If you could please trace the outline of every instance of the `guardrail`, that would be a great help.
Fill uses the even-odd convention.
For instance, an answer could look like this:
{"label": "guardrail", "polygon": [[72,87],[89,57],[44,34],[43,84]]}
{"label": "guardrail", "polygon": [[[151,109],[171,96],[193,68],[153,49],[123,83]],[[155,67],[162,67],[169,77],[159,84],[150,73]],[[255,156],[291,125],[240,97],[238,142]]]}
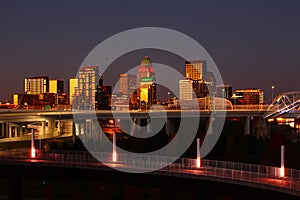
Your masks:
{"label": "guardrail", "polygon": [[[122,154],[118,153],[118,157],[117,162],[113,162],[112,157],[112,153],[104,152],[94,152],[92,156],[89,152],[83,151],[65,151],[67,150],[42,151],[38,150],[37,153],[36,162],[40,160],[52,162],[58,165],[71,167],[90,168],[99,168],[99,164],[101,164],[95,157],[96,157],[101,160],[105,164],[119,164],[125,167],[133,169],[145,169],[149,171],[154,171],[160,173],[177,173],[189,175],[214,177],[259,184],[288,189],[295,192],[300,196],[300,170],[284,168],[285,173],[284,177],[279,176],[280,168],[272,166],[268,166],[242,163],[213,160],[201,159],[201,168],[196,168],[196,159],[186,158],[182,158],[176,159],[171,157],[142,155],[136,154]],[[23,149],[21,150],[12,150],[0,152],[0,160],[17,160],[28,159],[30,154],[30,149]],[[177,160],[174,162],[170,162],[173,160]]]}

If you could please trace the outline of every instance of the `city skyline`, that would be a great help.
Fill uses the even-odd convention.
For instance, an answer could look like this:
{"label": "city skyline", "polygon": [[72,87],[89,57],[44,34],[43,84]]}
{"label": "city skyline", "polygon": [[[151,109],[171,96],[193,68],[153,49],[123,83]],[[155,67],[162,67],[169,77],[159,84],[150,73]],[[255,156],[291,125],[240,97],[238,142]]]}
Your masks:
{"label": "city skyline", "polygon": [[3,172],[0,178],[0,197],[11,199],[104,199],[199,199],[204,196],[210,199],[251,199],[258,197],[276,199],[295,199],[300,197],[300,92],[298,55],[300,43],[299,11],[300,1],[194,1],[165,0],[139,1],[80,1],[76,0],[52,1],[2,1],[0,8],[0,70],[0,166]]}
{"label": "city skyline", "polygon": [[[68,96],[68,104],[72,105],[73,100],[73,96],[76,92],[80,88],[78,84],[81,80],[85,70],[88,69],[88,71],[92,70],[98,75],[94,76],[95,80],[90,79],[90,83],[85,83],[96,87],[92,87],[88,86],[93,100],[94,102],[95,96],[92,90],[97,91],[96,83],[101,79],[101,83],[103,86],[103,75],[100,76],[97,72],[99,72],[99,65],[89,66],[82,66],[77,77],[69,77],[67,81],[63,79],[54,79],[50,78],[46,75],[43,76],[25,77],[24,91],[21,93],[12,93],[12,99],[11,103],[18,105],[21,103],[16,104],[15,95],[32,94],[36,95],[49,93],[52,94],[64,94]],[[205,97],[210,94],[214,95],[210,92],[204,87],[213,87],[214,88],[226,86],[226,84],[216,85],[214,80],[213,82],[207,81],[209,72],[213,78],[214,77],[213,73],[206,70],[206,66],[203,70],[199,68],[199,63],[207,62],[204,60],[193,60],[191,61],[185,61],[185,79],[178,80],[178,94],[172,94],[174,98],[180,99],[184,99],[187,97],[182,97],[181,92],[182,88],[181,83],[185,83],[185,81],[190,81],[186,86],[191,90],[188,99]],[[149,56],[144,56],[142,60],[140,68],[136,74],[126,73],[120,75],[119,86],[112,94],[116,95],[121,94],[131,96],[135,90],[139,90],[141,86],[137,85],[139,78],[141,83],[149,83],[148,79],[155,80],[155,76],[148,78],[149,75],[143,74],[147,77],[141,78],[141,72],[144,73],[149,70],[145,70],[145,63],[151,67],[151,71],[154,75],[154,68],[150,59]],[[170,93],[169,91],[163,99],[156,99],[159,101],[169,101],[170,97]],[[255,89],[262,90],[259,88],[254,88],[248,87],[243,89],[239,88],[234,91]],[[127,81],[134,78],[134,82],[130,83]],[[215,91],[215,96],[218,96],[217,91]],[[160,89],[164,90],[164,88],[160,85]],[[139,95],[138,96],[143,95],[141,90]],[[260,103],[266,103],[262,99]],[[148,86],[146,86],[148,96]],[[68,88],[65,92],[63,88]],[[194,85],[191,87],[188,85],[190,84]],[[231,95],[225,98],[231,98]],[[86,76],[90,76],[88,72]],[[65,81],[67,85],[67,87],[65,87]],[[30,82],[34,82],[31,85]],[[148,101],[141,98],[144,101]],[[156,93],[156,88],[154,93]],[[126,80],[122,79],[126,78]]]}
{"label": "city skyline", "polygon": [[[139,7],[139,3],[134,1],[130,3],[118,2],[95,3],[63,2],[59,4],[53,2],[41,3],[28,1],[24,3],[16,3],[6,2],[2,4],[0,24],[3,29],[0,40],[1,44],[0,48],[2,71],[0,78],[0,101],[11,100],[11,91],[19,93],[24,90],[20,87],[24,78],[46,74],[53,79],[59,78],[65,80],[70,76],[75,76],[86,55],[98,44],[107,38],[122,31],[138,27],[153,26],[170,28],[189,35],[201,44],[213,58],[221,73],[225,84],[231,84],[235,89],[250,87],[264,89],[268,100],[271,96],[271,90],[275,94],[285,91],[291,91],[298,90],[297,84],[299,71],[297,57],[297,50],[300,41],[298,37],[300,30],[296,25],[300,15],[298,11],[299,3],[290,1],[284,4],[280,1],[273,1],[272,5],[262,2],[248,2],[244,3],[238,2],[183,2],[159,2],[153,1],[147,5],[150,10],[155,10],[155,16],[147,17]],[[132,61],[128,59],[117,67],[121,68],[132,65]],[[113,10],[117,11],[112,14],[107,10]],[[85,11],[86,15],[77,15]],[[134,63],[138,66],[138,58]],[[185,5],[189,11],[183,9]],[[171,12],[165,13],[166,9]],[[155,58],[147,52],[150,57]],[[274,85],[274,89],[270,88]]]}

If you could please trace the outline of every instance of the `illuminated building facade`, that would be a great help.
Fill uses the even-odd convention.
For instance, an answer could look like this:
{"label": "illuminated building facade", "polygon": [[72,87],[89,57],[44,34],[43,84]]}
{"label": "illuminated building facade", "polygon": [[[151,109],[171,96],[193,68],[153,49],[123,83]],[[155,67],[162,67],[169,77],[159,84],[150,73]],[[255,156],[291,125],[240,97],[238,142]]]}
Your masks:
{"label": "illuminated building facade", "polygon": [[189,99],[200,98],[208,96],[209,94],[213,94],[215,89],[214,90],[216,81],[213,73],[208,71],[207,70],[207,62],[204,60],[195,60],[191,61],[185,61],[185,70],[186,74],[185,80],[181,80],[179,81],[179,85],[180,99]]}
{"label": "illuminated building facade", "polygon": [[76,78],[70,78],[69,81],[69,104],[72,105],[74,96],[75,95],[75,91],[78,86],[78,79]]}
{"label": "illuminated building facade", "polygon": [[39,76],[41,77],[37,77],[25,78],[24,89],[26,94],[34,95],[38,95],[42,93],[45,93],[49,92],[49,81],[48,76]]}
{"label": "illuminated building facade", "polygon": [[193,93],[194,95],[193,88],[193,81],[191,80],[180,80],[179,83],[179,96],[180,100],[189,100],[193,99]]}
{"label": "illuminated building facade", "polygon": [[235,97],[244,105],[255,104],[262,104],[264,101],[264,95],[263,90],[259,89],[254,89],[250,88],[252,89],[241,89],[235,90],[234,94],[232,95]]}
{"label": "illuminated building facade", "polygon": [[99,78],[100,78],[99,73],[99,66],[82,66],[77,75],[78,82],[78,86],[79,87],[75,88],[75,92],[73,100],[73,105],[72,103],[73,108],[86,110],[95,109],[95,99],[97,86]]}
{"label": "illuminated building facade", "polygon": [[120,93],[130,96],[134,93],[137,88],[136,81],[137,83],[137,76],[133,74],[120,74]]}
{"label": "illuminated building facade", "polygon": [[203,60],[194,60],[192,61],[186,61],[185,63],[186,75],[186,79],[191,80],[204,80],[206,76],[207,70],[207,62]]}
{"label": "illuminated building facade", "polygon": [[138,97],[140,102],[144,102],[147,104],[156,104],[156,82],[154,68],[152,65],[152,62],[148,56],[145,56],[142,61],[140,67],[138,71],[138,75],[139,93],[139,97]]}
{"label": "illuminated building facade", "polygon": [[53,93],[57,94],[60,93],[64,93],[64,82],[63,80],[51,79],[53,80],[49,80],[49,93]]}

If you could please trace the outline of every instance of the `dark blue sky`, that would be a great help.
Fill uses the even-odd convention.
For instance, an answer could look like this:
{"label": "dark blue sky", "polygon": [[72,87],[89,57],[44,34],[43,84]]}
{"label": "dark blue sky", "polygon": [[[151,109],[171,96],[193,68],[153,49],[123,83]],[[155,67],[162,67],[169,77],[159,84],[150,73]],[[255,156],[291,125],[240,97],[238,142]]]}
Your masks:
{"label": "dark blue sky", "polygon": [[[124,30],[140,27],[155,26],[173,29],[181,32],[195,39],[207,50],[217,65],[226,84],[231,84],[234,89],[243,88],[260,88],[265,90],[266,100],[271,97],[271,86],[275,85],[275,93],[286,91],[300,90],[299,80],[300,70],[299,60],[300,30],[299,22],[300,18],[300,1],[295,1],[205,1],[143,1],[138,1],[47,1],[27,1],[16,3],[8,1],[2,1],[0,7],[0,56],[1,60],[0,87],[0,100],[11,99],[13,93],[23,93],[24,77],[47,75],[51,78],[61,78],[65,80],[65,88],[69,77],[75,76],[83,60],[94,47],[107,38]],[[184,67],[184,63],[179,63],[178,66]],[[136,64],[141,62],[137,59]],[[151,59],[155,62],[155,58]]]}

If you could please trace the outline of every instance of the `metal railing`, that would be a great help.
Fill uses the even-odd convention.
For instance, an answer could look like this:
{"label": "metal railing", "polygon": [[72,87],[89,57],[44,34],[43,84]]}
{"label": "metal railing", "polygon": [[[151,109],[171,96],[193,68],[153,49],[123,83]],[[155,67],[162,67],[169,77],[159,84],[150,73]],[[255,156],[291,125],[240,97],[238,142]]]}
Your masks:
{"label": "metal railing", "polygon": [[[35,160],[35,163],[39,163],[39,160],[61,166],[85,168],[98,168],[104,164],[117,164],[125,168],[136,169],[141,169],[149,171],[154,171],[160,173],[173,173],[198,176],[203,176],[221,178],[228,180],[248,182],[251,183],[262,184],[266,186],[273,186],[280,188],[288,189],[295,192],[300,196],[300,170],[285,168],[283,177],[280,176],[280,167],[259,165],[215,160],[201,159],[201,168],[196,168],[196,159],[186,158],[182,158],[176,159],[171,157],[161,156],[155,156],[135,154],[117,154],[117,161],[113,163],[112,153],[106,152],[93,152],[93,157],[89,152],[83,151],[70,151],[62,150],[44,151],[38,150]],[[25,162],[24,159],[30,159],[30,149],[23,149],[21,150],[12,150],[0,152],[0,160],[16,161]]]}

